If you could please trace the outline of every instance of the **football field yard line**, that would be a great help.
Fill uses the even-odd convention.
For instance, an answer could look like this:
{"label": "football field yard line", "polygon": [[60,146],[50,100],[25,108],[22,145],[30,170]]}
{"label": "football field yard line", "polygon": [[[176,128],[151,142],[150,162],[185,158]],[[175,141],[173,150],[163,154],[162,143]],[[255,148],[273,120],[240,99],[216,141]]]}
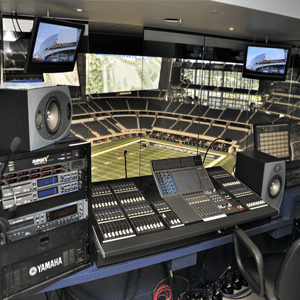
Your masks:
{"label": "football field yard line", "polygon": [[113,147],[109,149],[96,153],[92,154],[91,157],[98,156],[98,155],[106,153],[111,151],[114,150],[125,147],[128,145],[135,144],[136,142],[137,141],[133,141],[126,144],[123,144],[119,146]]}

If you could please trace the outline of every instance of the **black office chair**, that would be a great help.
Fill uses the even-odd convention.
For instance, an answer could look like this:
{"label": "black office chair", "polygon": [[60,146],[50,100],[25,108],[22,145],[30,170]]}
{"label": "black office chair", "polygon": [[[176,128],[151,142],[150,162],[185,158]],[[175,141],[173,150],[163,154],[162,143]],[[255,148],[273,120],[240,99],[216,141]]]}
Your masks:
{"label": "black office chair", "polygon": [[[268,300],[300,300],[300,239],[297,239],[290,247],[286,253],[280,253],[268,254],[263,256],[258,248],[246,234],[243,230],[238,229],[233,232],[233,237],[235,253],[238,266],[241,273],[244,277],[252,291],[258,295]],[[241,244],[243,244],[251,254],[251,258],[247,259],[242,262],[241,253]]]}

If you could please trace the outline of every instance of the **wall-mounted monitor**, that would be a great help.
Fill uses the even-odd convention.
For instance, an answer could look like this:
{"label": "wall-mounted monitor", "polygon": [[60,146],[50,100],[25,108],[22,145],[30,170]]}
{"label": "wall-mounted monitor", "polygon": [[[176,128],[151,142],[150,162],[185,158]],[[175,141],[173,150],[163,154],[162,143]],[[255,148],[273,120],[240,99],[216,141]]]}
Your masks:
{"label": "wall-mounted monitor", "polygon": [[77,56],[79,46],[81,42],[85,26],[84,24],[77,23],[56,19],[37,17],[35,20],[33,27],[31,40],[27,56],[25,67],[25,72],[40,73],[49,73],[73,71]]}
{"label": "wall-mounted monitor", "polygon": [[289,62],[291,53],[291,47],[287,46],[281,46],[263,45],[256,44],[252,45],[247,45],[246,47],[244,63],[243,72],[243,77],[250,78],[274,81],[285,81],[287,72],[289,66]]}

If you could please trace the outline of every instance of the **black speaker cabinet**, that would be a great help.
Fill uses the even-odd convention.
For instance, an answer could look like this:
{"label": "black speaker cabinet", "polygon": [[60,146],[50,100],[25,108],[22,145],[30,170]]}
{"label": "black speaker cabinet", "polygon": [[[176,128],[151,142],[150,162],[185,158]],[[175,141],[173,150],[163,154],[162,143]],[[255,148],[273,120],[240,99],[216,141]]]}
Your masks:
{"label": "black speaker cabinet", "polygon": [[285,179],[285,161],[259,151],[254,150],[252,151],[238,152],[236,160],[236,177],[259,195],[269,204],[280,211],[280,209],[284,191]]}
{"label": "black speaker cabinet", "polygon": [[44,147],[60,140],[69,134],[72,120],[72,107],[69,89],[67,86],[32,86],[29,84],[25,88],[13,89],[6,88],[0,90],[0,143],[0,148],[10,148],[11,142],[16,136],[22,140],[19,150],[32,151]]}

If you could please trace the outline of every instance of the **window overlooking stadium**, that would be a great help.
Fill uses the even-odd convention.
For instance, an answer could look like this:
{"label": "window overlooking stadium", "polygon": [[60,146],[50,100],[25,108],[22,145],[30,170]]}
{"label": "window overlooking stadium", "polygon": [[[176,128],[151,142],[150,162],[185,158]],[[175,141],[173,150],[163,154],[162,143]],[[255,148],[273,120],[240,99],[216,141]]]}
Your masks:
{"label": "window overlooking stadium", "polygon": [[[149,161],[170,158],[199,155],[203,156],[214,139],[220,138],[210,149],[205,160],[205,167],[220,166],[232,173],[235,162],[235,152],[253,148],[253,123],[263,120],[268,121],[276,120],[274,114],[267,111],[263,104],[270,93],[270,88],[261,94],[261,81],[242,77],[242,64],[235,63],[188,60],[162,57],[134,57],[90,54],[85,58],[87,102],[74,102],[73,109],[74,113],[71,131],[92,143],[92,181],[103,181],[128,177],[148,176],[152,174]],[[299,145],[298,138],[290,139],[295,145]],[[233,142],[227,142],[221,139],[229,139]],[[278,85],[273,86],[279,89]]]}

